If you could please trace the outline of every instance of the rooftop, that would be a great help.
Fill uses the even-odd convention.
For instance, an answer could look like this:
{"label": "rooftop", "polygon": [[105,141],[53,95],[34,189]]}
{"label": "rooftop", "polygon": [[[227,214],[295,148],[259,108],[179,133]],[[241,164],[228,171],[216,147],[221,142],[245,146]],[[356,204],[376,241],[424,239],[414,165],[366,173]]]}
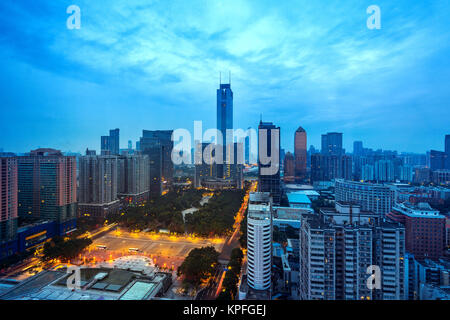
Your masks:
{"label": "rooftop", "polygon": [[423,218],[445,218],[445,216],[441,215],[438,210],[432,209],[428,203],[420,203],[416,205],[405,202],[403,203],[397,203],[393,208],[394,210],[406,215],[410,217]]}
{"label": "rooftop", "polygon": [[311,201],[307,195],[302,191],[297,191],[299,192],[291,192],[287,194],[288,200],[290,204],[293,203],[311,204]]}

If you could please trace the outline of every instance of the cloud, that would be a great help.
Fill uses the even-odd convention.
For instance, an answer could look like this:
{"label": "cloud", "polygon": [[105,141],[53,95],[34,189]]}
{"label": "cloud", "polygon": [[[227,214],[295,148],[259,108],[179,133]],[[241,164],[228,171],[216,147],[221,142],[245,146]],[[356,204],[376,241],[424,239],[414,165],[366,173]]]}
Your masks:
{"label": "cloud", "polygon": [[[446,23],[450,5],[440,2],[427,5],[408,1],[379,1],[382,15],[382,30],[366,29],[366,1],[330,2],[290,1],[226,1],[220,0],[200,1],[111,1],[107,3],[86,0],[77,2],[81,9],[82,23],[80,31],[65,29],[66,9],[70,1],[0,2],[0,15],[3,22],[0,46],[3,53],[2,69],[11,70],[4,65],[25,64],[40,71],[42,94],[51,97],[55,84],[47,81],[58,78],[62,103],[71,104],[64,97],[74,97],[71,88],[89,86],[91,98],[82,94],[76,102],[88,105],[108,92],[112,92],[108,100],[112,110],[108,115],[116,126],[124,126],[135,119],[120,114],[121,104],[134,106],[155,105],[177,110],[177,120],[164,115],[159,124],[169,128],[178,125],[191,126],[190,121],[204,118],[211,127],[215,125],[215,93],[219,72],[226,74],[231,70],[235,101],[235,125],[242,127],[255,126],[261,112],[265,118],[287,128],[302,126],[314,133],[329,130],[352,130],[347,143],[357,134],[361,136],[382,125],[383,130],[400,131],[411,124],[385,120],[384,115],[389,114],[391,119],[401,120],[403,113],[410,112],[412,104],[418,112],[439,112],[448,117],[448,102],[449,66],[448,61],[450,33]],[[158,119],[160,108],[145,110],[145,116]],[[282,141],[289,150],[294,136],[287,131]],[[435,135],[423,138],[423,151],[433,143]],[[16,97],[14,104],[25,110],[25,102]],[[53,103],[43,102],[45,110],[55,108]],[[316,134],[310,141],[318,146],[320,136]],[[79,141],[69,148],[85,149]],[[439,131],[445,133],[446,127],[438,120]],[[422,126],[420,117],[415,117],[418,128]],[[393,148],[389,141],[379,141]],[[10,120],[19,124],[20,118]],[[99,134],[92,129],[92,136]],[[74,121],[67,118],[59,121]]]}

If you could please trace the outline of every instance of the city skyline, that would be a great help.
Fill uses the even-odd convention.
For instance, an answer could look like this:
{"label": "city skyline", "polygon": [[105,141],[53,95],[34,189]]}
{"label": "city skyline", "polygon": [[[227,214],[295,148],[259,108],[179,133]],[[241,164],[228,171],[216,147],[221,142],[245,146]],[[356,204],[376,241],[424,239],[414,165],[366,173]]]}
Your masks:
{"label": "city skyline", "polygon": [[379,1],[382,20],[382,30],[368,30],[366,24],[368,3],[312,4],[300,1],[296,4],[255,4],[245,1],[221,3],[196,1],[188,4],[176,1],[169,4],[161,2],[145,6],[139,1],[116,1],[106,6],[84,1],[76,3],[81,9],[81,29],[73,30],[66,29],[66,9],[69,4],[43,1],[38,4],[20,3],[0,3],[4,32],[0,39],[2,76],[0,80],[7,116],[0,121],[3,131],[0,146],[4,151],[25,152],[42,146],[81,153],[87,148],[100,151],[99,137],[112,128],[121,128],[121,148],[126,148],[128,139],[137,142],[143,130],[192,129],[194,120],[202,120],[205,128],[216,128],[216,92],[219,82],[219,73],[226,75],[230,72],[234,97],[234,123],[236,128],[257,127],[261,113],[264,121],[270,121],[281,127],[281,147],[293,152],[295,130],[301,125],[308,134],[308,146],[320,147],[320,135],[329,132],[343,132],[343,148],[350,153],[354,140],[361,140],[368,148],[423,153],[431,149],[443,150],[443,136],[447,134],[450,111],[447,105],[450,67],[446,59],[450,52],[449,32],[446,27],[447,4],[437,2],[425,5],[419,3]]}

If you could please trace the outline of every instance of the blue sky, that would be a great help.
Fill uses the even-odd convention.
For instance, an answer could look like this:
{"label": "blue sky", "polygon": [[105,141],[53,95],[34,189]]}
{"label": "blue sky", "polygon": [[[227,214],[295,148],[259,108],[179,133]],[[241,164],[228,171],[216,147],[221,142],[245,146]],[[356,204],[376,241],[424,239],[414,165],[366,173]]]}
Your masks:
{"label": "blue sky", "polygon": [[[193,131],[193,120],[202,120],[204,129],[215,127],[215,96],[220,72],[227,74],[231,70],[234,95],[234,125],[239,128],[256,127],[262,112],[264,121],[271,121],[281,127],[282,147],[292,151],[294,131],[300,124],[308,132],[308,143],[320,148],[320,134],[330,131],[344,132],[344,146],[351,152],[353,140],[363,140],[366,147],[422,152],[431,149],[443,150],[444,135],[450,133],[450,42],[450,1],[260,1],[205,0],[125,1],[49,1],[2,0],[0,4],[0,92],[2,108],[0,146],[5,151],[25,152],[40,146],[82,152],[87,148],[99,150],[100,136],[117,127],[121,128],[121,147],[126,147],[129,138],[134,144],[143,130],[185,128]],[[366,8],[374,3],[381,8],[381,30],[368,30]],[[81,10],[81,30],[68,30],[66,7],[77,4]]]}

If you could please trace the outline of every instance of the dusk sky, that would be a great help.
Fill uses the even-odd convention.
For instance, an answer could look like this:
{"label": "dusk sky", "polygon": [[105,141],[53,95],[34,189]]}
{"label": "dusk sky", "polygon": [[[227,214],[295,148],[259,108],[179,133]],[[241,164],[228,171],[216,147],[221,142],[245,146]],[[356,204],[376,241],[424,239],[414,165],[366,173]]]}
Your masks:
{"label": "dusk sky", "polygon": [[[65,151],[82,152],[88,147],[100,151],[100,135],[106,135],[113,128],[120,128],[121,148],[126,148],[128,139],[137,142],[143,130],[187,128],[192,131],[194,120],[202,120],[204,130],[216,127],[216,92],[220,72],[225,83],[230,70],[234,99],[234,128],[257,127],[260,117],[281,127],[282,148],[293,151],[294,132],[300,124],[308,133],[308,144],[320,149],[320,134],[332,131],[343,132],[345,148],[351,153],[353,140],[362,140],[365,147],[425,153],[429,149],[443,150],[444,134],[450,134],[450,1],[360,1],[259,1],[205,0],[163,1],[1,0],[0,5],[0,94],[2,107],[0,146],[4,151],[25,152],[38,147],[50,147]],[[68,30],[66,26],[67,8],[72,3],[81,8],[81,29]],[[373,3],[381,8],[381,30],[367,29],[367,7]]]}

